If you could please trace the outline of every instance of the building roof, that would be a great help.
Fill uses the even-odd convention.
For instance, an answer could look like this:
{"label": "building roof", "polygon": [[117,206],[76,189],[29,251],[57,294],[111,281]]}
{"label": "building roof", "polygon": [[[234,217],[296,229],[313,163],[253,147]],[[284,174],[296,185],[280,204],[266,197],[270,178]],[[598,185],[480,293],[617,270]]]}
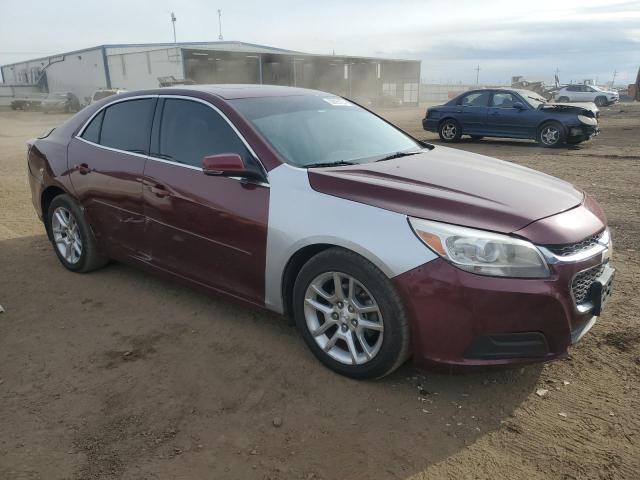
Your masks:
{"label": "building roof", "polygon": [[303,52],[284,49],[257,44],[235,41],[203,41],[201,42],[149,43],[115,44],[105,44],[67,52],[59,53],[33,59],[29,59],[0,66],[3,68],[30,62],[34,62],[67,55],[72,55],[94,50],[101,49],[135,48],[138,47],[143,51],[146,49],[153,49],[165,47],[190,47],[207,46],[207,49],[227,50],[237,51],[282,53],[299,54]]}

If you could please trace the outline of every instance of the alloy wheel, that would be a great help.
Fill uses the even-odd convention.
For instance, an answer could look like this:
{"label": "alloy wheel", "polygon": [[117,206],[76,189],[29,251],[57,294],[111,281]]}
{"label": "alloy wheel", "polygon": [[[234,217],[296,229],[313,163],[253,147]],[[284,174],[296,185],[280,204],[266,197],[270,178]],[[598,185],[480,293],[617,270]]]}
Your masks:
{"label": "alloy wheel", "polygon": [[457,133],[457,128],[455,124],[451,123],[446,123],[442,128],[442,134],[445,139],[449,140],[454,139]]}
{"label": "alloy wheel", "polygon": [[378,304],[373,296],[362,283],[350,275],[339,272],[325,272],[314,278],[307,288],[304,300],[304,312],[307,328],[317,344],[325,353],[338,362],[349,365],[362,365],[372,360],[379,352],[382,345],[384,326],[381,312]]}
{"label": "alloy wheel", "polygon": [[81,258],[83,246],[78,224],[72,213],[66,208],[60,206],[55,209],[53,213],[51,226],[54,242],[61,256],[70,264],[76,264]]}
{"label": "alloy wheel", "polygon": [[546,145],[555,145],[558,141],[560,137],[560,132],[557,127],[553,126],[545,126],[541,132],[540,137],[541,141]]}

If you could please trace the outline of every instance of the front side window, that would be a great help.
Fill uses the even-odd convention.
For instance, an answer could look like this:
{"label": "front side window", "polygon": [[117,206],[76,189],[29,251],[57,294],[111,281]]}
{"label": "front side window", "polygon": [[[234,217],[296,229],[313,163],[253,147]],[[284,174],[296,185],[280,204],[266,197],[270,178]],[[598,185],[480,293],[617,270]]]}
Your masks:
{"label": "front side window", "polygon": [[151,153],[168,160],[193,166],[202,167],[203,156],[226,153],[236,153],[240,155],[248,166],[252,163],[247,148],[238,136],[224,119],[210,107],[199,102],[177,99],[166,99],[164,105],[160,128],[158,152]]}
{"label": "front side window", "polygon": [[512,108],[514,104],[517,100],[513,94],[506,92],[496,92],[492,98],[491,106],[498,108]]}
{"label": "front side window", "polygon": [[154,97],[120,102],[106,108],[103,116],[99,143],[104,146],[137,153],[147,153],[148,149],[152,120],[156,101]]}
{"label": "front side window", "polygon": [[486,107],[488,104],[490,95],[490,91],[486,91],[478,92],[474,92],[466,95],[462,98],[460,104],[461,106],[480,107]]}
{"label": "front side window", "polygon": [[250,98],[231,100],[234,106],[261,134],[280,154],[287,163],[301,167],[347,162],[352,163],[368,163],[401,152],[419,152],[423,147],[410,137],[378,117],[342,98],[333,96],[301,96]]}

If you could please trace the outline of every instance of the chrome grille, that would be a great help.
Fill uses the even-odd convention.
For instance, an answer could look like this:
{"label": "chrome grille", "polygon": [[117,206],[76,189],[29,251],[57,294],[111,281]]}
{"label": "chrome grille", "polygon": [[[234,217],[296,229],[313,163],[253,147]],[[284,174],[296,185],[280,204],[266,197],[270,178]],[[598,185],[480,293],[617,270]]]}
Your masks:
{"label": "chrome grille", "polygon": [[591,286],[602,273],[605,267],[604,265],[598,265],[577,274],[574,278],[571,285],[572,293],[576,304],[579,305],[587,303]]}
{"label": "chrome grille", "polygon": [[576,254],[588,249],[598,244],[598,242],[601,238],[605,232],[602,232],[577,243],[561,245],[556,245],[548,246],[547,248],[556,255],[562,257]]}

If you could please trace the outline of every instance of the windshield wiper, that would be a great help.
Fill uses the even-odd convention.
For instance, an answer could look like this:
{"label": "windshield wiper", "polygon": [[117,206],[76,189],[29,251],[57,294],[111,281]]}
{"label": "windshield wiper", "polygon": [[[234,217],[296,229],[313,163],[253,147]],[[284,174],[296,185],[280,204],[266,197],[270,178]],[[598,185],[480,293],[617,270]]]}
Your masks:
{"label": "windshield wiper", "polygon": [[400,152],[396,152],[388,155],[377,160],[375,161],[378,162],[383,161],[390,160],[403,157],[417,154],[422,153],[421,149],[420,151]]}
{"label": "windshield wiper", "polygon": [[328,167],[337,166],[356,165],[356,163],[355,162],[345,161],[339,161],[337,162],[325,162],[313,163],[308,165],[304,165],[305,168],[313,168]]}

